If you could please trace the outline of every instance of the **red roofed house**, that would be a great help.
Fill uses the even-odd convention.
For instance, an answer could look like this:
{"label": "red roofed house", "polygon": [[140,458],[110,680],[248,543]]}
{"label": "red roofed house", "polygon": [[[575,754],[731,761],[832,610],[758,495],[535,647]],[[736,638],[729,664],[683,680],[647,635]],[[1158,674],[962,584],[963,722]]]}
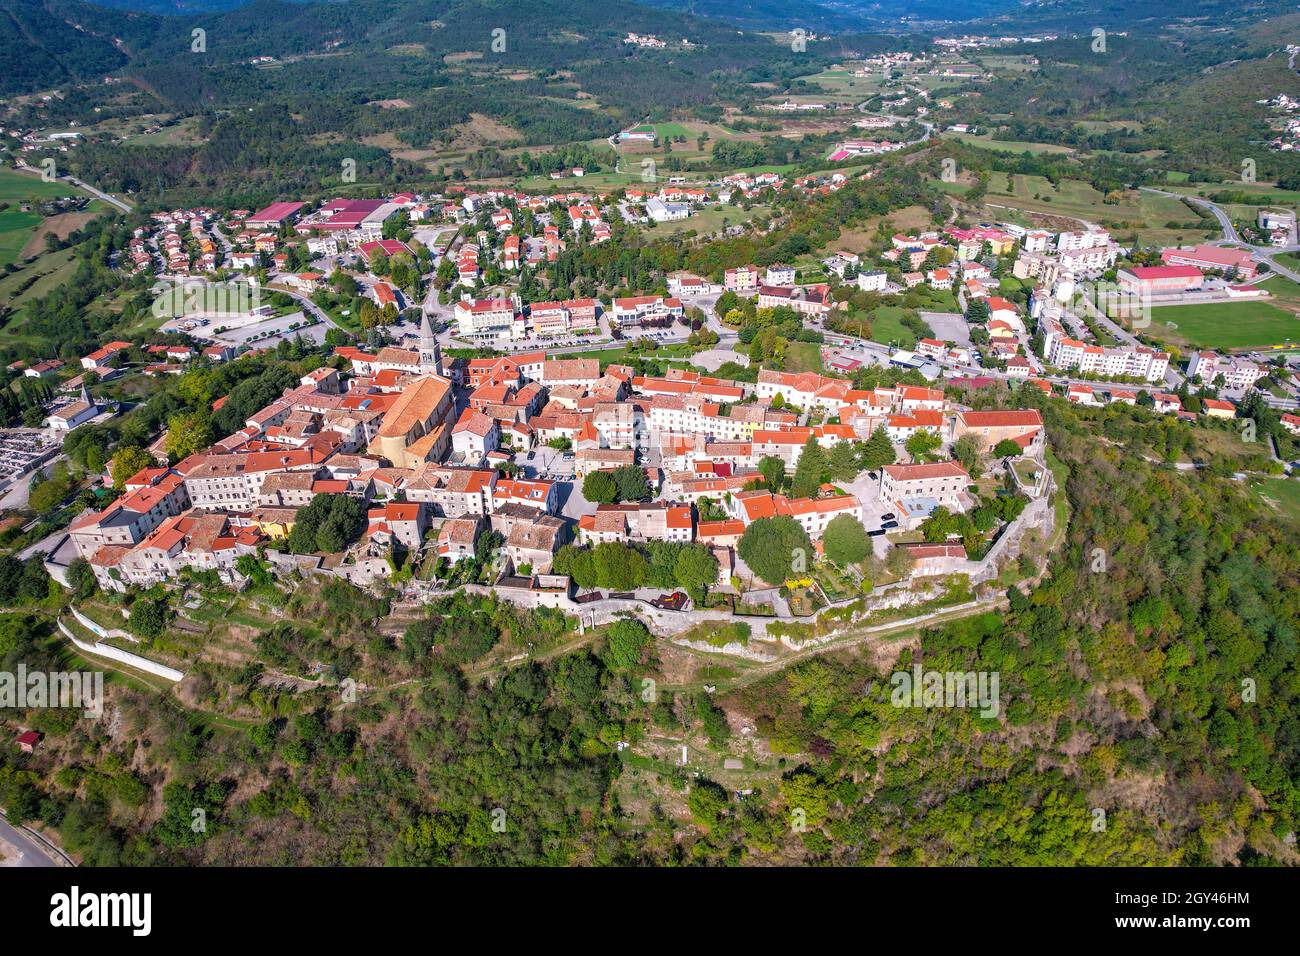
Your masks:
{"label": "red roofed house", "polygon": [[1015,410],[959,411],[954,419],[949,440],[954,441],[967,434],[974,434],[979,439],[982,451],[987,451],[1004,439],[1014,440],[1031,451],[1040,448],[1044,433],[1042,416],[1036,409]]}
{"label": "red roofed house", "polygon": [[881,498],[889,503],[909,498],[932,498],[947,506],[960,505],[961,497],[972,480],[963,466],[954,461],[933,463],[895,464],[885,466],[881,473]]}

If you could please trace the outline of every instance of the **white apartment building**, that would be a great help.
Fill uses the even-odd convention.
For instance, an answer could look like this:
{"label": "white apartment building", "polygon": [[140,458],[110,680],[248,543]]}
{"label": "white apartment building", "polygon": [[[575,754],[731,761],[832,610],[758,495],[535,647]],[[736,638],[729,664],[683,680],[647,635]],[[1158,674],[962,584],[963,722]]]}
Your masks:
{"label": "white apartment building", "polygon": [[1267,370],[1258,364],[1242,358],[1221,356],[1213,352],[1204,351],[1191,353],[1188,366],[1188,374],[1189,378],[1199,375],[1203,383],[1212,385],[1219,375],[1224,376],[1226,388],[1239,391],[1243,391],[1251,386],[1260,378],[1267,374]]}
{"label": "white apartment building", "polygon": [[460,337],[474,341],[489,342],[502,339],[515,340],[526,337],[526,324],[523,316],[518,313],[513,302],[508,299],[463,299],[455,304],[454,315],[458,324]]}

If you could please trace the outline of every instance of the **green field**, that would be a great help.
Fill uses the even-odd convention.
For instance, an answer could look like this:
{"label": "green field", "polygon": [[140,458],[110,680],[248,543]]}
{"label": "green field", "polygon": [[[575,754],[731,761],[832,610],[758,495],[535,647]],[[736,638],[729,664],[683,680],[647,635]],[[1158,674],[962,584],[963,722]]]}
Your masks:
{"label": "green field", "polygon": [[747,211],[737,206],[725,205],[708,207],[692,214],[685,219],[666,223],[652,224],[647,227],[651,236],[673,235],[692,230],[701,235],[722,231],[726,226],[741,224],[768,212],[768,206],[756,205]]}
{"label": "green field", "polygon": [[901,323],[903,308],[896,306],[885,306],[876,310],[871,316],[871,340],[880,343],[887,344],[892,342],[905,349],[915,348],[917,335]]}
{"label": "green field", "polygon": [[793,341],[788,343],[785,354],[784,371],[795,373],[814,372],[819,373],[823,371],[821,356],[821,346],[816,343],[810,343]]}
{"label": "green field", "polygon": [[945,133],[944,137],[957,140],[965,144],[998,152],[1042,154],[1046,153],[1057,154],[1066,154],[1074,152],[1073,147],[1024,141],[1009,141],[995,140],[988,134],[977,135],[954,133]]}
{"label": "green field", "polygon": [[1268,302],[1245,301],[1234,303],[1220,303],[1200,305],[1166,306],[1154,310],[1152,324],[1146,332],[1163,342],[1180,347],[1190,346],[1217,349],[1243,349],[1300,341],[1300,319]]}
{"label": "green field", "polygon": [[0,268],[18,261],[21,251],[44,218],[37,212],[25,211],[20,208],[23,203],[75,194],[75,190],[60,182],[46,182],[37,176],[6,168],[0,170],[0,203],[8,204],[9,208],[0,211]]}
{"label": "green field", "polygon": [[36,175],[7,168],[0,168],[0,202],[14,203],[26,201],[67,196],[76,194],[76,190],[62,182],[46,182]]}
{"label": "green field", "polygon": [[18,260],[21,251],[42,221],[42,216],[33,212],[25,212],[15,208],[0,211],[0,268]]}
{"label": "green field", "polygon": [[1292,520],[1300,521],[1300,481],[1294,479],[1275,478],[1263,480],[1252,485],[1252,490],[1267,505]]}

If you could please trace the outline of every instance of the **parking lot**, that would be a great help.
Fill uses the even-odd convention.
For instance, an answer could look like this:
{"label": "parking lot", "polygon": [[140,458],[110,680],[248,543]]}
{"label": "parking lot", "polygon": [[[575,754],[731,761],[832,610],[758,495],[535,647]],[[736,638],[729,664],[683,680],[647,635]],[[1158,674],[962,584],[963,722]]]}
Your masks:
{"label": "parking lot", "polygon": [[[294,339],[300,333],[305,341],[318,344],[323,342],[327,326],[321,322],[306,328],[290,329],[290,325],[301,324],[307,320],[302,311],[296,311],[285,315],[241,325],[237,328],[226,327],[219,323],[211,323],[203,333],[217,342],[225,343],[237,348],[242,345],[263,347],[275,345],[282,338]],[[225,328],[221,333],[214,332],[214,328]]]}
{"label": "parking lot", "polygon": [[968,348],[971,344],[969,326],[962,314],[956,313],[920,312],[920,317],[928,323],[935,333],[935,337],[943,341],[950,341]]}
{"label": "parking lot", "polygon": [[[862,506],[862,525],[869,533],[880,530],[887,514],[892,514],[896,518],[897,507],[894,502],[883,501],[879,496],[880,474],[878,470],[860,473],[853,482],[841,484],[844,490],[857,497]],[[883,558],[887,555],[888,545],[886,535],[872,535],[874,553],[879,558]],[[897,528],[883,529],[889,532],[898,530]]]}
{"label": "parking lot", "polygon": [[575,463],[571,452],[565,452],[546,446],[541,446],[530,451],[517,453],[514,460],[523,470],[523,477],[551,480],[569,481],[573,480]]}

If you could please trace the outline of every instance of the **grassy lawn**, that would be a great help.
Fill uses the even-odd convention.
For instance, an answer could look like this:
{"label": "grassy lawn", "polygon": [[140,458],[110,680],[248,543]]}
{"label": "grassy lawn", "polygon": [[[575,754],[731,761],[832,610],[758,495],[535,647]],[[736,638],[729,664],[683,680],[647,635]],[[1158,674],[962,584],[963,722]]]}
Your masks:
{"label": "grassy lawn", "polygon": [[876,310],[871,317],[871,340],[883,344],[893,342],[906,349],[914,348],[917,340],[915,334],[901,323],[903,308],[896,306],[885,306]]}
{"label": "grassy lawn", "polygon": [[[1300,314],[1300,285],[1293,281],[1279,274],[1275,274],[1270,277],[1260,281],[1257,285],[1270,293],[1272,304],[1291,312]],[[1278,260],[1289,259],[1297,259],[1293,266],[1300,270],[1300,258],[1292,256],[1278,256]]]}
{"label": "grassy lawn", "polygon": [[785,371],[794,373],[815,372],[819,373],[823,371],[821,356],[821,347],[815,343],[799,342],[791,341],[786,348],[784,367]]}
{"label": "grassy lawn", "polygon": [[1151,327],[1147,330],[1153,337],[1173,345],[1223,349],[1251,348],[1300,341],[1300,319],[1268,302],[1245,301],[1236,303],[1221,303],[1162,307],[1154,310]]}
{"label": "grassy lawn", "polygon": [[757,205],[747,211],[738,206],[726,205],[708,207],[689,216],[685,219],[671,222],[646,225],[650,236],[674,235],[692,230],[700,235],[723,231],[726,226],[742,224],[768,212],[767,206]]}
{"label": "grassy lawn", "polygon": [[1300,481],[1284,478],[1271,478],[1252,484],[1252,488],[1256,495],[1267,505],[1293,521],[1300,521]]}

